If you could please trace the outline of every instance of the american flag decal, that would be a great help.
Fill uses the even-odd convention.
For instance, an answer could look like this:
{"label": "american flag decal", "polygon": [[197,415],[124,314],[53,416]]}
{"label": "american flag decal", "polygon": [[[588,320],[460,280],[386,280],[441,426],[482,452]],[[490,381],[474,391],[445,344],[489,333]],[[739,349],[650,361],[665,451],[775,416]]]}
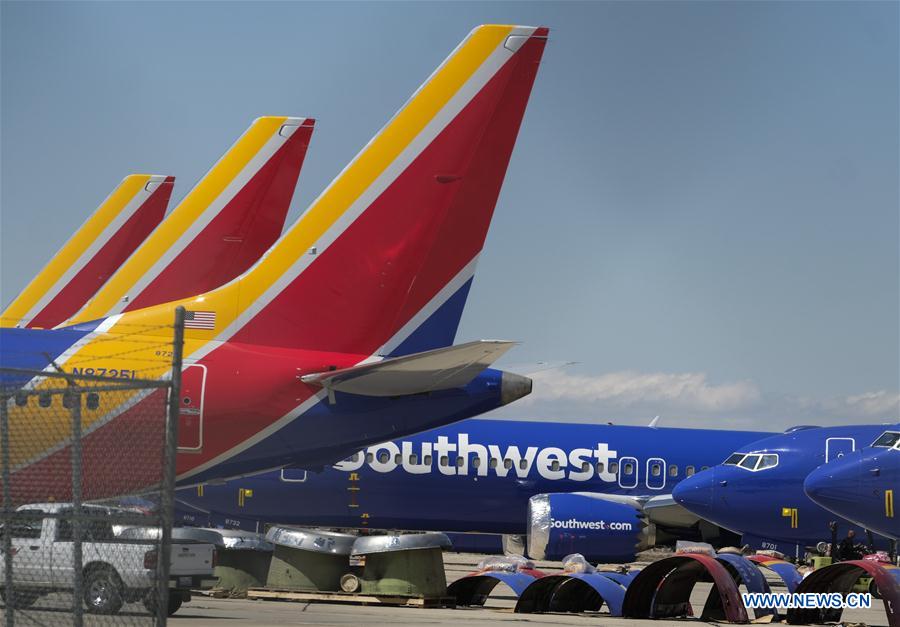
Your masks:
{"label": "american flag decal", "polygon": [[214,330],[216,319],[216,313],[212,311],[186,311],[184,325],[186,329],[191,329]]}

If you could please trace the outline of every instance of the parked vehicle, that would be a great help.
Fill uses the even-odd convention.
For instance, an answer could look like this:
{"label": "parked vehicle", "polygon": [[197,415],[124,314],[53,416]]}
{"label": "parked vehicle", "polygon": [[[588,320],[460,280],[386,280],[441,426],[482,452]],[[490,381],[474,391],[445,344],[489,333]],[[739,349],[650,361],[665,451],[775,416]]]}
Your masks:
{"label": "parked vehicle", "polygon": [[[141,601],[152,613],[156,606],[156,573],[158,558],[156,539],[159,535],[158,527],[123,527],[117,523],[116,516],[127,512],[121,509],[85,504],[82,528],[82,579],[83,600],[88,612],[100,614],[115,614],[127,603]],[[13,592],[2,590],[4,601],[12,607],[25,608],[35,603],[41,596],[52,593],[73,591],[74,585],[74,569],[72,505],[65,503],[46,503],[20,506],[16,511],[16,519],[11,526],[11,547],[13,571]],[[214,544],[188,539],[172,539],[168,613],[173,614],[190,596],[191,589],[211,588],[214,584],[215,548]]]}

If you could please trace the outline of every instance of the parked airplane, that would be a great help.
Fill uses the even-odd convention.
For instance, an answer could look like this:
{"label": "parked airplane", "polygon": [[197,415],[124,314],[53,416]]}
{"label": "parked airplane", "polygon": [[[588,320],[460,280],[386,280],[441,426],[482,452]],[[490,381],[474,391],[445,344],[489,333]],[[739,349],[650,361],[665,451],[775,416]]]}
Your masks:
{"label": "parked airplane", "polygon": [[172,212],[76,315],[65,324],[71,325],[193,296],[219,287],[243,273],[276,241],[281,233],[313,130],[314,119],[278,116],[259,117],[202,178]]}
{"label": "parked airplane", "polygon": [[[169,336],[174,308],[182,304],[188,311],[184,345],[183,410],[195,421],[193,429],[182,429],[177,470],[180,485],[285,466],[329,464],[364,446],[478,415],[530,393],[530,379],[486,368],[513,344],[488,341],[451,346],[545,44],[547,28],[484,26],[475,29],[260,261],[226,286],[193,297],[52,331],[3,329],[0,345],[3,366],[46,368],[48,360],[69,371],[91,368],[130,373],[141,363],[145,374],[163,377],[167,367],[154,353]],[[131,460],[129,474],[109,460],[108,446],[134,434],[129,418],[140,413],[146,399],[137,391],[127,403],[110,406],[104,398],[98,408],[83,410],[83,465],[90,478],[86,499],[129,493],[156,482],[155,453]],[[29,410],[10,403],[10,440],[18,442],[11,461],[14,498],[35,499],[26,491],[33,478],[42,477],[42,498],[65,499],[70,491],[65,471],[70,455],[63,428],[31,432]],[[135,348],[134,337],[146,340],[146,348]],[[21,385],[42,383],[6,380]]]}
{"label": "parked airplane", "polygon": [[[812,471],[823,464],[829,464],[855,451],[858,445],[870,442],[884,430],[884,425],[856,425],[833,427],[798,427],[740,447],[721,464],[681,482],[673,491],[675,501],[700,517],[745,536],[743,541],[754,547],[774,549],[794,555],[801,554],[803,547],[832,539],[829,523],[836,520],[835,515],[811,501],[803,491],[803,482]],[[839,519],[839,533],[844,533],[854,526],[848,521]],[[865,530],[855,528],[857,534]]]}
{"label": "parked airplane", "polygon": [[147,237],[164,217],[173,187],[174,177],[135,174],[125,177],[105,200],[0,315],[0,327],[53,328],[75,314]]}
{"label": "parked airplane", "polygon": [[[374,445],[319,473],[288,469],[180,491],[176,498],[186,505],[235,520],[332,527],[528,534],[528,554],[535,559],[556,559],[576,551],[595,561],[633,561],[636,548],[654,543],[652,537],[698,535],[699,520],[674,505],[669,496],[674,485],[720,460],[735,448],[769,434],[754,432],[472,419],[402,439]],[[703,533],[712,534],[718,531],[704,526]]]}
{"label": "parked airplane", "polygon": [[872,531],[896,540],[900,539],[900,518],[895,513],[895,496],[900,490],[900,423],[882,433],[870,446],[820,467],[809,474],[804,483],[804,491],[814,502],[840,516]]}

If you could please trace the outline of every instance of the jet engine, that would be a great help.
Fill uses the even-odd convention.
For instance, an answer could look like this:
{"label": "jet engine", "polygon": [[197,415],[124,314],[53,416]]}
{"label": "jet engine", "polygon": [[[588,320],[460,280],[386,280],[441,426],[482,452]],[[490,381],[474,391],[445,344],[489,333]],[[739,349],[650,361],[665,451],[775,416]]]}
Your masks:
{"label": "jet engine", "polygon": [[569,554],[580,553],[590,562],[612,562],[621,563],[634,561],[637,552],[647,549],[655,543],[655,527],[647,522],[640,503],[636,499],[593,493],[556,493],[535,495],[530,498],[528,512],[528,555],[534,559],[558,560]]}

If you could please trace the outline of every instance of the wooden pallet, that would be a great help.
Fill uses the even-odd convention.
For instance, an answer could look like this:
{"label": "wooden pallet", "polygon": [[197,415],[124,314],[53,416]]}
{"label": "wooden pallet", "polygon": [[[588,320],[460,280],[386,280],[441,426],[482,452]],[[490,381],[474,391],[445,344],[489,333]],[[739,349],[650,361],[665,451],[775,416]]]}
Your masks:
{"label": "wooden pallet", "polygon": [[249,588],[247,594],[246,599],[259,599],[304,602],[331,603],[340,603],[362,605],[375,605],[417,607],[428,608],[455,607],[455,598],[447,596],[439,597],[419,597],[399,595],[380,595],[356,593],[334,592],[313,592],[285,589],[263,588]]}

